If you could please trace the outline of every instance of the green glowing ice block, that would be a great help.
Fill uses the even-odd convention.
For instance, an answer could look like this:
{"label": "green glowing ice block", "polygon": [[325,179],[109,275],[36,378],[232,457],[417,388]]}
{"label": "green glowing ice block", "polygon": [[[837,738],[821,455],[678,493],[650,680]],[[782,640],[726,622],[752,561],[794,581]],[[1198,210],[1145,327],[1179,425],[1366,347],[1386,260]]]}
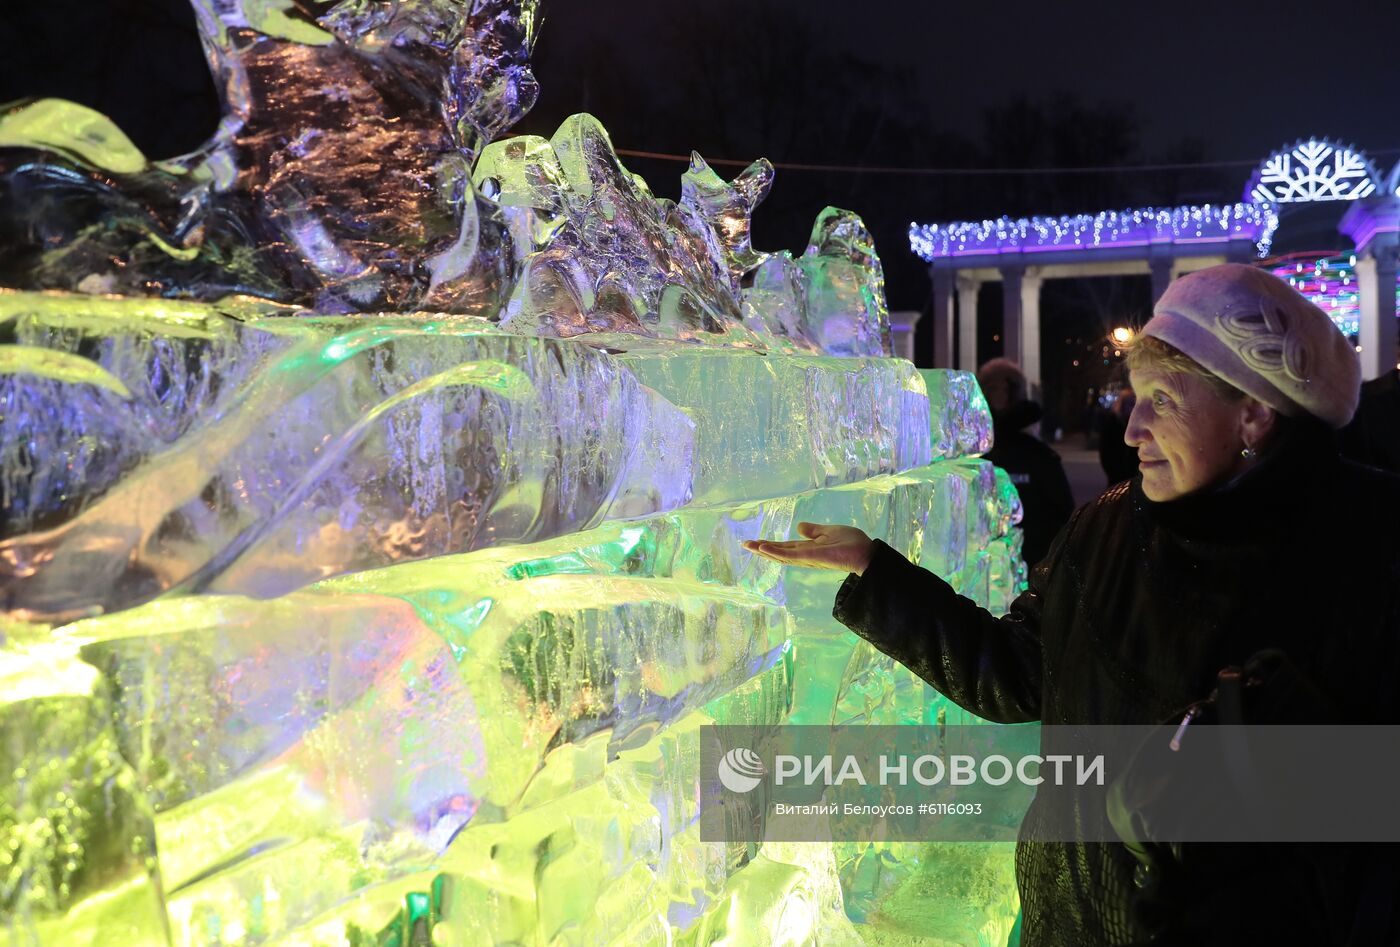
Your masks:
{"label": "green glowing ice block", "polygon": [[0,770],[6,775],[0,806],[0,917],[16,942],[83,945],[125,944],[154,945],[167,943],[167,921],[150,806],[115,737],[109,686],[100,673],[69,650],[46,642],[11,642],[0,665]]}
{"label": "green glowing ice block", "polygon": [[[697,837],[698,727],[708,723],[914,723],[971,719],[830,618],[838,574],[781,568],[742,549],[744,539],[791,536],[798,520],[852,523],[880,537],[994,611],[1004,609],[1024,581],[1014,488],[984,460],[990,421],[969,375],[915,372],[907,363],[636,342],[621,353],[581,342],[516,336],[468,318],[288,318],[274,308],[4,294],[20,348],[87,361],[10,383],[36,412],[66,411],[67,425],[32,427],[54,451],[82,458],[61,502],[59,481],[26,481],[25,530],[2,540],[37,592],[8,590],[2,707],[15,776],[2,803],[10,845],[8,925],[40,943],[101,943],[96,931],[123,930],[124,943],[337,945],[539,943],[774,943],[815,930],[836,944],[868,932],[918,932],[965,944],[997,934],[1015,918],[1007,850],[964,856],[923,846],[710,845]],[[55,606],[77,586],[136,595],[90,599],[83,621]],[[155,366],[184,365],[187,373],[153,381]],[[54,629],[13,622],[54,612]],[[144,587],[118,570],[141,565]]]}

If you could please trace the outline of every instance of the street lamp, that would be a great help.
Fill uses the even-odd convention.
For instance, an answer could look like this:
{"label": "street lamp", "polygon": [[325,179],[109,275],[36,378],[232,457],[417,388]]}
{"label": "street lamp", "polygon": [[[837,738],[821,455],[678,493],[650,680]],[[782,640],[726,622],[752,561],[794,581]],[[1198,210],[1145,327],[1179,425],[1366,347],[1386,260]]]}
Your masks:
{"label": "street lamp", "polygon": [[1115,345],[1122,346],[1126,346],[1132,341],[1134,334],[1133,329],[1123,326],[1113,328],[1110,336]]}

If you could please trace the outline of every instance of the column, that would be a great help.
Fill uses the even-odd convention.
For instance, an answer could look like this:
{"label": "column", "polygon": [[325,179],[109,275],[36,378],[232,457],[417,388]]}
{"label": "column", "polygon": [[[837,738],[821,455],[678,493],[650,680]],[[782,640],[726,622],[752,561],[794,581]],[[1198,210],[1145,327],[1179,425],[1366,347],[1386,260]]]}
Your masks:
{"label": "column", "polygon": [[938,368],[953,368],[953,271],[937,267],[929,267],[933,290],[933,367]]}
{"label": "column", "polygon": [[1021,364],[1024,371],[1023,355],[1022,316],[1024,300],[1022,292],[1025,272],[1024,267],[1004,267],[999,270],[1002,276],[1003,304],[1002,346],[1004,357]]}
{"label": "column", "polygon": [[960,276],[956,281],[958,308],[958,355],[957,364],[960,369],[975,372],[978,366],[977,355],[977,330],[978,326],[977,305],[981,282],[977,280]]}
{"label": "column", "polygon": [[1022,341],[1021,366],[1026,377],[1028,389],[1032,398],[1039,400],[1041,387],[1041,356],[1040,301],[1043,278],[1029,273],[1022,280],[1021,291]]}
{"label": "column", "polygon": [[1391,193],[1353,202],[1339,223],[1339,230],[1351,238],[1356,246],[1358,287],[1360,299],[1360,328],[1358,340],[1363,379],[1373,379],[1393,369],[1397,361],[1396,292],[1397,248],[1400,243],[1400,199]]}
{"label": "column", "polygon": [[1360,329],[1358,341],[1363,379],[1372,379],[1384,374],[1395,366],[1397,340],[1396,297],[1397,264],[1395,248],[1391,241],[1375,240],[1367,247],[1364,256],[1358,255],[1356,270],[1360,300]]}
{"label": "column", "polygon": [[889,316],[893,356],[914,362],[914,334],[916,326],[924,313],[917,310],[890,311]]}
{"label": "column", "polygon": [[1152,300],[1154,304],[1162,297],[1174,276],[1175,259],[1169,256],[1158,257],[1154,256],[1149,261],[1151,277]]}

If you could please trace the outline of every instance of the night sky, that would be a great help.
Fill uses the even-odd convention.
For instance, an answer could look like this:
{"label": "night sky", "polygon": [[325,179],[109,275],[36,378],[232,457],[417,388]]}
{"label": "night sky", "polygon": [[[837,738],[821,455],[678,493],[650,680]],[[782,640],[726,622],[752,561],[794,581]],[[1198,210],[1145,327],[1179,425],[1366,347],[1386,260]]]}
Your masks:
{"label": "night sky", "polygon": [[[1386,172],[1400,156],[1400,1],[1366,0],[1346,5],[1179,0],[1170,3],[838,0],[724,0],[703,4],[655,0],[548,0],[535,61],[543,95],[517,131],[548,134],[572,111],[592,111],[608,127],[618,148],[783,162],[937,168],[1128,166],[1164,162],[1256,162],[1282,143],[1315,135],[1355,142]],[[150,157],[165,157],[192,149],[211,132],[219,116],[187,3],[179,0],[51,0],[0,4],[0,101],[49,95],[76,99],[110,115]],[[870,224],[885,263],[891,308],[928,309],[928,279],[903,237],[909,221],[1092,211],[1115,207],[1236,200],[1251,170],[1248,164],[1186,171],[1119,171],[1098,174],[936,175],[913,176],[780,170],[771,196],[755,215],[755,245],[801,250],[815,214],[827,203],[854,209]],[[1058,366],[1112,323],[1142,319],[1150,303],[1145,277],[1049,283],[1044,301],[1047,384],[1062,388],[1066,406],[1099,378],[1056,375]],[[680,163],[625,157],[660,196],[678,196]],[[999,299],[995,289],[983,292],[981,359],[998,354]],[[1332,239],[1340,241],[1326,225],[1306,235],[1309,242]],[[929,360],[927,331],[920,335],[920,362]]]}
{"label": "night sky", "polygon": [[[578,0],[548,4],[539,54],[582,61],[581,47],[615,40],[630,53],[617,76],[639,97],[652,98],[673,57],[677,21],[687,31],[729,9],[721,28],[739,35],[748,28],[799,27],[816,42],[815,56],[835,64],[845,56],[910,71],[930,123],[952,131],[975,130],[983,110],[1018,96],[1070,92],[1089,102],[1131,103],[1140,118],[1144,153],[1162,152],[1190,136],[1208,139],[1212,159],[1258,159],[1283,141],[1315,134],[1353,140],[1368,150],[1400,148],[1399,93],[1400,2],[1373,0],[1344,4],[1226,0],[1174,0],[1170,2],[977,0],[955,3],[938,0],[754,0],[740,5],[666,3],[655,0]],[[923,164],[894,140],[880,143],[881,155],[892,163]],[[546,95],[577,99],[578,91],[546,86]],[[840,83],[822,89],[831,98],[843,95]],[[789,159],[820,161],[821,155],[790,155]]]}

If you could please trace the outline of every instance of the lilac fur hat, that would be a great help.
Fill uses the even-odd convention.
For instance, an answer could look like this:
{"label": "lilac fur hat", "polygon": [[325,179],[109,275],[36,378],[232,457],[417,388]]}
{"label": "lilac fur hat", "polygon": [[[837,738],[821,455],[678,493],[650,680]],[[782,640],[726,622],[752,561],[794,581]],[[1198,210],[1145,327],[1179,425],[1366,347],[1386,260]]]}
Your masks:
{"label": "lilac fur hat", "polygon": [[1288,417],[1308,413],[1339,429],[1351,420],[1357,406],[1361,382],[1359,360],[1353,347],[1329,318],[1285,282],[1253,266],[1229,263],[1190,273],[1171,283],[1155,307],[1154,315],[1141,332],[1170,344],[1225,381]]}

